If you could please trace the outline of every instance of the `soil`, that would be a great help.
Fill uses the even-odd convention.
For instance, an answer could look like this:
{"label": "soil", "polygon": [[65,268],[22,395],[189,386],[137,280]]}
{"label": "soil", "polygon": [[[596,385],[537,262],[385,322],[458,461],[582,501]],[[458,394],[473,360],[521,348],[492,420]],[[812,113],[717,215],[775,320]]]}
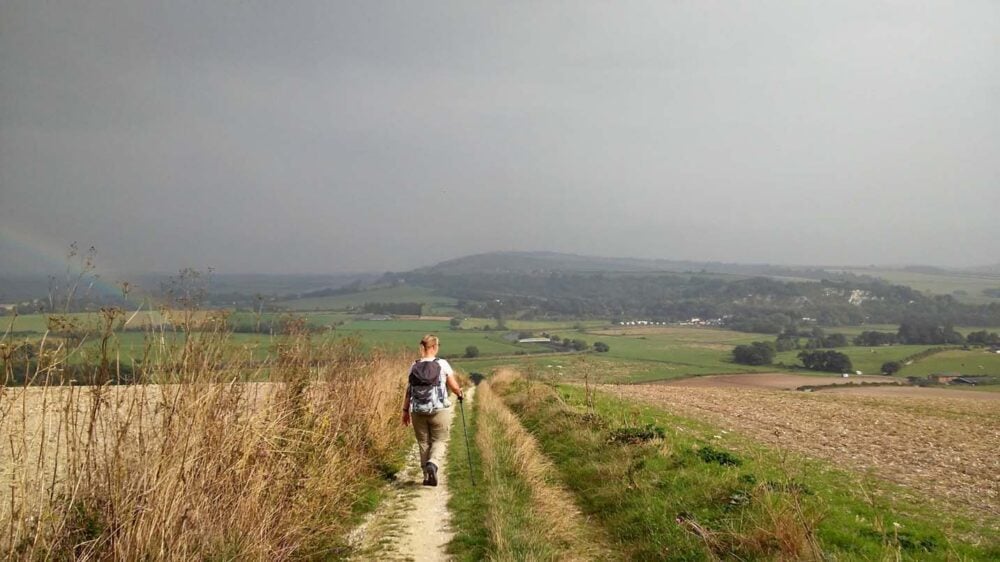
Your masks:
{"label": "soil", "polygon": [[[447,455],[438,473],[439,482],[437,487],[423,486],[418,447],[415,443],[407,460],[407,467],[391,485],[388,495],[381,504],[350,536],[349,540],[357,553],[354,560],[363,560],[436,562],[450,560],[445,548],[454,535],[447,506],[449,500]],[[452,419],[450,438],[461,438],[461,414],[456,403]],[[476,388],[466,390],[466,403],[471,404]]]}
{"label": "soil", "polygon": [[[728,430],[777,447],[791,450],[863,473],[871,470],[881,478],[907,486],[915,497],[935,499],[968,512],[995,517],[1000,516],[1000,415],[1000,401],[989,399],[997,393],[884,387],[821,391],[809,393],[755,388],[726,387],[702,388],[658,384],[606,386],[602,388],[622,398],[646,401],[686,416],[701,419],[720,427],[722,443]],[[868,390],[896,393],[890,396],[867,394]],[[917,397],[899,393],[923,391]]]}
{"label": "soil", "polygon": [[809,385],[813,386],[864,382],[893,383],[903,382],[897,378],[876,375],[852,376],[848,378],[830,375],[803,375],[784,373],[749,373],[745,374],[721,375],[704,376],[659,382],[663,385],[705,388],[757,388],[780,389],[795,389],[799,387]]}
{"label": "soil", "polygon": [[[829,386],[820,390],[825,394],[847,394],[863,396],[934,398],[953,398],[1000,401],[1000,392],[986,392],[949,387],[917,387],[906,384],[898,378],[875,375],[852,376],[848,378],[830,375],[803,375],[783,373],[749,374],[703,376],[658,382],[652,384],[693,388],[733,388],[791,390],[804,386],[822,387]],[[898,386],[880,386],[862,385],[859,383],[890,383]]]}
{"label": "soil", "polygon": [[937,398],[960,398],[964,399],[1000,401],[1000,392],[986,392],[944,387],[940,388],[932,387],[901,386],[897,387],[881,386],[883,387],[835,388],[824,390],[825,393],[844,394],[859,394],[869,396],[896,397]]}

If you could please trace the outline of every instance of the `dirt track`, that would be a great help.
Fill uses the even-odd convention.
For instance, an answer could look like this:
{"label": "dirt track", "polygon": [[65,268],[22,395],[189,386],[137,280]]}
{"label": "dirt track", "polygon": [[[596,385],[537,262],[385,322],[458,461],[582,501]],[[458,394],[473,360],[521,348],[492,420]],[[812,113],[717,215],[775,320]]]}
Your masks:
{"label": "dirt track", "polygon": [[[439,483],[437,487],[427,487],[420,484],[423,475],[420,467],[418,447],[414,444],[408,457],[407,468],[391,486],[387,498],[376,512],[372,513],[350,536],[349,540],[357,553],[351,560],[370,560],[430,562],[442,562],[449,559],[446,548],[454,535],[450,513],[447,507],[449,501],[447,455],[439,473]],[[452,410],[452,427],[449,439],[461,438],[458,404]],[[466,399],[469,406],[475,396],[475,387],[467,390]]]}
{"label": "dirt track", "polygon": [[[602,388],[623,398],[640,400],[663,406],[671,411],[701,419],[766,443],[834,462],[839,466],[872,471],[883,478],[902,484],[955,506],[970,508],[979,513],[1000,516],[1000,409],[1000,401],[946,397],[886,397],[859,395],[855,389],[809,393],[743,388],[700,388],[660,385],[609,385]],[[963,392],[974,395],[994,393]]]}

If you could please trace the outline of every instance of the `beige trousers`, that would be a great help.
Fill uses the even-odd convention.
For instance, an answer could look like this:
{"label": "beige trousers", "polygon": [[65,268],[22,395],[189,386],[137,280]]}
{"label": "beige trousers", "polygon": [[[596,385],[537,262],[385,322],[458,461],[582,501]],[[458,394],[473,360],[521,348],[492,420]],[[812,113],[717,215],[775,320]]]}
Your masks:
{"label": "beige trousers", "polygon": [[422,468],[428,461],[433,463],[440,468],[444,460],[445,446],[449,436],[452,413],[451,409],[443,409],[430,414],[420,413],[415,412],[411,414],[411,421],[419,448]]}

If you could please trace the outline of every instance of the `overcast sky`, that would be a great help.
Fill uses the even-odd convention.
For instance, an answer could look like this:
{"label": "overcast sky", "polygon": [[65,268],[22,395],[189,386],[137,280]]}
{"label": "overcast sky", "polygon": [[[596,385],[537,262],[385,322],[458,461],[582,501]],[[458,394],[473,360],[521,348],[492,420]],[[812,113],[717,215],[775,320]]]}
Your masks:
{"label": "overcast sky", "polygon": [[0,273],[24,272],[47,266],[70,241],[98,247],[100,265],[111,269],[171,271],[188,266],[234,272],[320,272],[401,270],[471,253],[498,250],[552,250],[596,255],[801,264],[975,264],[1000,263],[1000,2],[706,2],[293,2],[192,2],[0,0]]}

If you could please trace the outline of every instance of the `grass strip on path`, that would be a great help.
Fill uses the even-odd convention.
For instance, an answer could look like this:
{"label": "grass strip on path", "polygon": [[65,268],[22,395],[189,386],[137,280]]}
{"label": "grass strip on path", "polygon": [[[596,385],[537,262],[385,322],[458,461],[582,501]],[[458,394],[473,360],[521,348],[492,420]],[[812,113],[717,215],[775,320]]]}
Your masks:
{"label": "grass strip on path", "polygon": [[639,406],[579,387],[555,386],[522,380],[493,385],[555,463],[565,482],[576,494],[584,512],[600,520],[625,557],[635,560],[883,560],[994,560],[1000,558],[1000,548],[976,522],[954,516],[942,516],[894,498],[893,485],[763,447],[703,423],[678,417],[653,407]]}
{"label": "grass strip on path", "polygon": [[[542,455],[534,439],[491,389],[489,383],[481,383],[476,394],[475,444],[482,469],[478,488],[472,489],[470,480],[452,484],[454,520],[460,530],[451,550],[462,560],[614,560],[615,556],[602,547],[594,529],[586,525],[570,494],[557,483],[558,477],[550,462]],[[449,462],[468,462],[456,447]]]}
{"label": "grass strip on path", "polygon": [[[486,497],[482,492],[482,462],[476,447],[467,448],[466,435],[458,433],[461,420],[456,419],[452,431],[448,454],[448,465],[451,471],[448,481],[448,485],[451,496],[448,507],[452,514],[452,523],[456,530],[455,536],[448,546],[448,551],[457,561],[472,562],[485,559],[489,541],[484,518]],[[468,432],[468,441],[470,445],[474,443],[479,430],[479,400],[473,400],[470,407],[465,407],[465,428]],[[470,473],[470,453],[472,469]],[[477,485],[473,485],[473,477]],[[457,415],[462,416],[461,410]]]}

